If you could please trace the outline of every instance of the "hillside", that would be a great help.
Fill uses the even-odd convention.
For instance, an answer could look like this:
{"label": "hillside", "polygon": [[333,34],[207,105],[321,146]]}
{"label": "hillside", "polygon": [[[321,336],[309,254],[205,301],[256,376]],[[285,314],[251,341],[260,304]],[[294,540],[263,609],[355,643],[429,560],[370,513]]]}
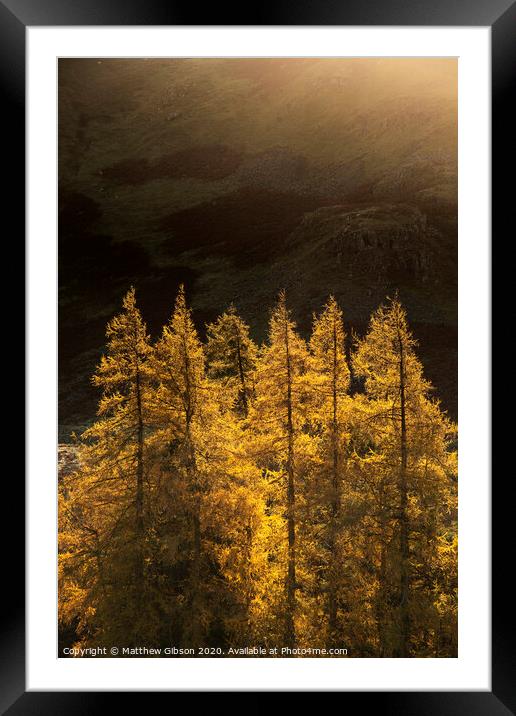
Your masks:
{"label": "hillside", "polygon": [[416,336],[427,373],[449,413],[456,418],[457,253],[456,64],[453,60],[348,59],[140,60],[60,60],[59,69],[59,351],[61,439],[93,418],[96,397],[89,380],[104,344],[104,329],[130,283],[134,283],[150,331],[155,336],[170,314],[178,284],[184,281],[200,330],[233,300],[251,325],[256,338],[262,340],[266,329],[263,307],[271,306],[279,289],[284,287],[301,331],[308,332],[312,314],[332,291],[342,304],[348,325],[362,333],[370,313],[385,297],[398,289]]}

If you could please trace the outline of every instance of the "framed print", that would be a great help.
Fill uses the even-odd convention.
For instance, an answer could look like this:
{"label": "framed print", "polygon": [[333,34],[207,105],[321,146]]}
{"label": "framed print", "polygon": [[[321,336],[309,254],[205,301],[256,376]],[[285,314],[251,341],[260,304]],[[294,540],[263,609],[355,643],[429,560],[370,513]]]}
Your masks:
{"label": "framed print", "polygon": [[[26,573],[20,574],[22,539],[12,544],[15,603],[2,632],[5,713],[96,712],[125,693],[193,691],[339,691],[393,713],[510,713],[515,707],[507,616],[512,611],[495,560],[505,560],[508,518],[491,479],[490,313],[491,211],[500,234],[509,202],[500,169],[509,161],[506,104],[514,60],[514,5],[418,6],[408,11],[383,3],[371,8],[274,9],[265,20],[251,16],[225,24],[225,12],[192,25],[189,10],[136,3],[40,7],[3,2],[3,83],[9,96],[6,137],[12,137],[12,207],[22,206],[23,99],[26,120],[27,386]],[[493,191],[491,203],[491,130],[493,134]]]}

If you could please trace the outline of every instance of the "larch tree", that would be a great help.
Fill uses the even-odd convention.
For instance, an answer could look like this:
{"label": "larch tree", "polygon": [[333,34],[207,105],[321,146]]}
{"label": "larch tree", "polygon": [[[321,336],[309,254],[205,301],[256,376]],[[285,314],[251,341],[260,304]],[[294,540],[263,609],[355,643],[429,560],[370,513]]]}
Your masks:
{"label": "larch tree", "polygon": [[222,381],[227,392],[234,391],[235,395],[235,408],[242,417],[246,418],[254,395],[254,379],[258,350],[256,345],[250,337],[249,327],[239,316],[234,305],[233,304],[214,322],[208,325],[207,330],[206,357],[209,376]]}
{"label": "larch tree", "polygon": [[[235,392],[222,381],[213,379],[206,374],[204,350],[197,333],[181,285],[172,316],[155,348],[153,363],[157,387],[154,397],[156,431],[155,440],[162,450],[163,473],[161,482],[160,527],[168,564],[170,593],[179,607],[173,614],[173,621],[182,625],[180,640],[187,646],[197,648],[222,641],[230,634],[237,642],[244,643],[253,622],[256,566],[260,560],[257,540],[262,530],[264,506],[261,494],[260,473],[245,454],[241,429],[233,411]],[[242,356],[246,355],[250,345],[242,334]],[[235,345],[230,341],[228,348],[230,352]],[[219,352],[220,362],[226,358]]]}
{"label": "larch tree", "polygon": [[79,450],[80,471],[67,480],[66,496],[62,503],[62,514],[67,526],[67,546],[61,551],[62,574],[64,581],[75,585],[70,591],[82,590],[86,612],[91,618],[83,632],[101,643],[123,639],[124,643],[135,643],[147,633],[153,633],[150,621],[146,561],[148,542],[150,489],[147,479],[149,472],[147,457],[149,421],[149,401],[151,376],[149,361],[152,351],[144,322],[136,305],[135,291],[132,287],[123,300],[123,311],[109,322],[107,328],[107,353],[103,355],[92,382],[102,390],[97,421],[82,434]]}
{"label": "larch tree", "polygon": [[418,604],[421,600],[420,588],[426,578],[421,572],[421,561],[417,559],[424,525],[425,554],[430,558],[444,522],[453,518],[454,460],[452,444],[454,429],[435,401],[429,397],[431,386],[424,378],[421,364],[415,353],[416,343],[409,330],[405,311],[396,297],[380,308],[372,316],[368,333],[359,344],[354,359],[355,372],[365,380],[372,445],[366,458],[372,466],[376,492],[381,508],[379,512],[383,533],[382,559],[379,597],[382,601],[383,620],[389,623],[388,635],[383,624],[383,655],[403,657],[411,655],[420,645],[416,632]]}
{"label": "larch tree", "polygon": [[[226,626],[234,644],[253,643],[272,646],[270,608],[274,603],[281,577],[279,569],[281,547],[278,538],[279,517],[266,508],[270,495],[267,485],[261,478],[261,472],[248,448],[250,433],[247,419],[255,396],[255,375],[258,358],[258,347],[250,336],[249,327],[238,314],[233,304],[214,322],[208,325],[205,351],[208,377],[224,397],[225,412],[222,418],[223,425],[217,434],[218,443],[224,435],[224,446],[221,464],[225,465],[224,473],[220,475],[217,484],[227,490],[219,489],[217,502],[209,516],[227,527],[221,544],[214,549],[223,574],[230,584],[238,605],[230,619],[226,620]],[[231,405],[233,415],[227,412],[227,404]]]}
{"label": "larch tree", "polygon": [[210,601],[216,612],[216,619],[224,636],[219,635],[219,644],[225,640],[228,646],[244,647],[253,644],[270,644],[269,615],[268,610],[278,571],[271,566],[278,540],[276,518],[268,513],[267,506],[268,491],[260,470],[248,454],[247,441],[242,422],[231,409],[221,413],[221,420],[216,420],[205,448],[211,486],[209,501],[204,512],[204,540],[216,573],[212,585],[208,585],[211,596]]}
{"label": "larch tree", "polygon": [[256,394],[251,417],[251,423],[258,439],[256,445],[258,463],[275,482],[283,487],[281,495],[276,490],[276,498],[284,512],[286,527],[286,566],[284,582],[283,639],[285,645],[291,647],[296,643],[296,596],[298,585],[296,550],[296,479],[301,468],[304,436],[303,429],[306,422],[306,386],[305,377],[308,360],[308,351],[305,343],[298,333],[286,304],[286,296],[283,290],[270,318],[268,342],[262,349],[256,373]]}
{"label": "larch tree", "polygon": [[164,327],[160,340],[156,343],[152,366],[158,386],[154,396],[155,420],[158,427],[157,438],[166,450],[164,470],[166,475],[161,493],[162,499],[163,538],[169,549],[180,558],[187,573],[183,591],[186,599],[186,607],[191,616],[189,633],[183,637],[189,645],[202,646],[203,632],[202,628],[203,618],[202,589],[203,569],[202,517],[201,512],[203,497],[209,488],[199,463],[201,450],[202,422],[208,409],[212,409],[205,378],[204,352],[186,303],[184,287],[180,286],[171,318]]}
{"label": "larch tree", "polygon": [[328,554],[326,558],[327,620],[327,642],[329,646],[335,646],[337,639],[338,585],[342,566],[339,553],[339,537],[341,517],[342,484],[345,479],[348,454],[350,400],[348,393],[350,381],[350,373],[346,358],[345,345],[345,334],[341,309],[334,298],[330,297],[321,314],[314,319],[310,344],[310,388],[312,399],[311,421],[319,435],[321,466],[324,481],[322,493],[325,524],[324,536]]}

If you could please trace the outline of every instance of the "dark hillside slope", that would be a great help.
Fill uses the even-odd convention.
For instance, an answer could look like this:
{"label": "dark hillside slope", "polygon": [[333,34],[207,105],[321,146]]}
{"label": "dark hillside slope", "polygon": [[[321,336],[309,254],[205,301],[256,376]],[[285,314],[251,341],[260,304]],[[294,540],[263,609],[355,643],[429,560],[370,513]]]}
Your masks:
{"label": "dark hillside slope", "polygon": [[59,73],[59,370],[61,439],[94,417],[96,395],[89,381],[103,346],[105,324],[120,306],[121,297],[133,282],[149,329],[155,336],[170,314],[178,284],[184,282],[200,330],[233,300],[260,340],[265,336],[269,310],[279,289],[285,288],[296,319],[306,336],[313,313],[332,291],[342,305],[349,326],[363,332],[371,310],[396,289],[408,311],[428,377],[451,415],[456,418],[457,254],[456,69],[454,60],[337,60],[329,59],[223,60],[140,60],[60,60]]}

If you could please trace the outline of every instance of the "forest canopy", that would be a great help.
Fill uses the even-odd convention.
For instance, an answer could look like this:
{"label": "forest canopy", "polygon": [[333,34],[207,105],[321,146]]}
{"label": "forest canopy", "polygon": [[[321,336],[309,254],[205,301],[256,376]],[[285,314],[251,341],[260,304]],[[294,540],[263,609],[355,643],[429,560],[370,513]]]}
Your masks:
{"label": "forest canopy", "polygon": [[268,338],[260,347],[252,339],[250,329],[233,304],[207,328],[205,341],[201,341],[181,286],[170,319],[157,340],[150,339],[132,287],[124,298],[121,312],[107,324],[107,346],[92,380],[100,392],[96,421],[77,439],[78,467],[59,481],[59,608],[60,650],[123,646],[129,649],[175,647],[174,655],[198,655],[201,648],[212,647],[216,656],[230,656],[245,648],[346,649],[349,657],[457,657],[457,433],[425,377],[400,299],[389,299],[372,315],[366,335],[360,339],[347,333],[342,309],[332,296],[313,321],[311,336],[306,342],[295,327],[284,291],[271,311]]}

